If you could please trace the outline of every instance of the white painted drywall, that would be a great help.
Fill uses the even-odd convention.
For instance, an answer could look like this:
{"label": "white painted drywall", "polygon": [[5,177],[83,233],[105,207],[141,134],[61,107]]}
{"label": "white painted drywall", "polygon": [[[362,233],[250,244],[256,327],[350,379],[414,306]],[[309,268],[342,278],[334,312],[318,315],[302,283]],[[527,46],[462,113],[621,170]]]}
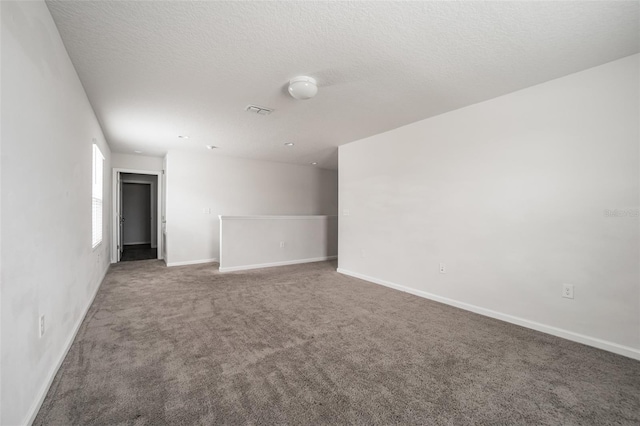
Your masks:
{"label": "white painted drywall", "polygon": [[163,157],[156,157],[140,155],[133,155],[113,152],[112,155],[112,167],[115,168],[128,169],[142,171],[159,171],[163,170]]}
{"label": "white painted drywall", "polygon": [[[157,227],[158,207],[157,200],[158,196],[157,189],[158,175],[151,175],[127,173],[121,173],[121,179],[123,183],[132,182],[136,183],[143,182],[149,182],[151,187],[150,216],[151,223],[150,238],[151,247],[153,248],[157,247],[157,239],[158,231]],[[125,235],[125,245],[127,240]],[[124,204],[123,207],[127,207]]]}
{"label": "white painted drywall", "polygon": [[[109,265],[110,151],[97,120],[44,2],[0,2],[1,13],[2,85],[1,121],[2,125],[1,188],[2,209],[1,334],[2,347],[0,366],[2,371],[0,409],[0,423],[4,425],[26,424],[32,419],[90,304]],[[104,169],[103,242],[93,250],[91,242],[92,216],[92,141],[94,137],[105,158]],[[46,333],[41,339],[38,335],[38,318],[45,314]]]}
{"label": "white painted drywall", "polygon": [[[640,349],[639,217],[606,217],[606,209],[639,209],[639,56],[635,55],[339,147],[339,202],[341,214],[339,222],[339,266],[340,270],[533,322],[588,337],[590,345],[599,340],[631,348]],[[563,282],[575,285],[575,300],[560,297]],[[446,263],[446,274],[439,274],[439,262]]]}
{"label": "white painted drywall", "polygon": [[167,264],[172,265],[215,260],[219,259],[219,215],[231,216],[250,215],[335,215],[337,210],[337,172],[313,167],[218,156],[205,150],[202,154],[172,151],[167,154],[166,185],[166,196]]}
{"label": "white painted drywall", "polygon": [[337,255],[337,216],[303,215],[296,216],[220,216],[220,271],[227,271],[248,269],[325,260],[333,258]]}
{"label": "white painted drywall", "polygon": [[123,217],[125,221],[123,225],[123,245],[142,244],[151,244],[151,191],[152,189],[150,184],[129,183],[123,183],[122,193],[123,207]]}

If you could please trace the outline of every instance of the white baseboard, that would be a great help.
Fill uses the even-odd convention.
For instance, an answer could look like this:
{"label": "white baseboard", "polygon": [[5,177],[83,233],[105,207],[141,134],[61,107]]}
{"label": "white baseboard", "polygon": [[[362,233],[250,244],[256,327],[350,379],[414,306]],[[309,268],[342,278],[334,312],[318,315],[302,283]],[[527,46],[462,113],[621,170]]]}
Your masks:
{"label": "white baseboard", "polygon": [[206,259],[187,261],[166,263],[167,267],[180,266],[191,265],[198,264],[216,262],[219,260],[216,258],[212,258],[210,259]]}
{"label": "white baseboard", "polygon": [[338,256],[326,256],[324,257],[312,258],[292,260],[276,262],[269,263],[248,265],[229,267],[220,267],[219,270],[221,272],[231,272],[236,271],[247,270],[280,266],[292,265],[296,264],[309,263],[323,261],[336,259]]}
{"label": "white baseboard", "polygon": [[50,371],[47,380],[38,393],[36,399],[27,413],[25,420],[21,424],[30,426],[34,421],[38,413],[54,379],[59,369],[67,355],[84,320],[100,288],[109,269],[110,264],[104,271],[94,292],[89,302],[85,308],[83,313],[75,325],[73,331],[65,345],[64,350],[56,363]]}
{"label": "white baseboard", "polygon": [[404,286],[351,271],[341,268],[337,268],[337,272],[350,276],[398,290],[479,314],[552,335],[614,353],[628,357],[633,359],[640,360],[640,350],[630,347],[588,336],[551,326],[495,311],[452,299]]}

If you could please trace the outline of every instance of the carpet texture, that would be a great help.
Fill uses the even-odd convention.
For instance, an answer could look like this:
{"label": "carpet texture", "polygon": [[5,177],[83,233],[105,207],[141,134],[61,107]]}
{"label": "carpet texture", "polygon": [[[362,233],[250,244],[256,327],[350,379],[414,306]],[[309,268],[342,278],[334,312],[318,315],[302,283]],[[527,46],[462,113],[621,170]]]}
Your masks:
{"label": "carpet texture", "polygon": [[573,425],[640,424],[640,362],[461,310],[336,273],[334,261],[222,274],[214,264],[167,268],[159,261],[117,263],[111,268],[36,418],[35,425],[206,425],[427,424],[431,425],[500,424]]}

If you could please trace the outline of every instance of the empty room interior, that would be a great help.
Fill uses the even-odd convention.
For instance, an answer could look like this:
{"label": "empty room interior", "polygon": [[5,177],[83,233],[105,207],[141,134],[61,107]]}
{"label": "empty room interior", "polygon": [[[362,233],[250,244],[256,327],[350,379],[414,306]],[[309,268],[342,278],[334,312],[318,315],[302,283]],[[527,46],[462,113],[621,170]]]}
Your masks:
{"label": "empty room interior", "polygon": [[640,2],[632,1],[379,2],[375,1],[37,1],[0,1],[0,271],[0,425],[314,425],[319,424],[512,425],[640,425]]}

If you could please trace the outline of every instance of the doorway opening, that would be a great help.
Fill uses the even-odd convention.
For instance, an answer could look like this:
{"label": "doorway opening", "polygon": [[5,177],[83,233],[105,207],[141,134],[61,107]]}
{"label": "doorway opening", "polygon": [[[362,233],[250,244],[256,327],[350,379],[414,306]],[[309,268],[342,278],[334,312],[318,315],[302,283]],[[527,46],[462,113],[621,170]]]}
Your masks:
{"label": "doorway opening", "polygon": [[159,219],[161,210],[161,187],[160,172],[149,172],[121,169],[114,169],[114,194],[112,262],[129,261],[153,259],[162,259],[162,236],[160,230],[161,223]]}
{"label": "doorway opening", "polygon": [[121,173],[122,185],[122,216],[121,220],[123,225],[122,238],[123,251],[120,261],[127,261],[157,259],[157,231],[154,221],[155,217],[153,213],[157,208],[157,198],[152,196],[152,186],[157,185],[157,176]]}

